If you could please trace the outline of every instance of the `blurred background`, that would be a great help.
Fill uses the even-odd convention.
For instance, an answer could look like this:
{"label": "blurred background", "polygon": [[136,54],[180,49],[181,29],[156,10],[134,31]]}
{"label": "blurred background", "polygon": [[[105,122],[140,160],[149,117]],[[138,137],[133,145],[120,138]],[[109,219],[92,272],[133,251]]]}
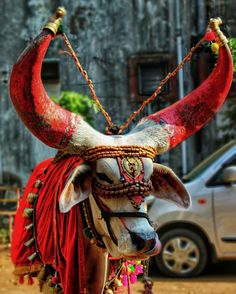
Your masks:
{"label": "blurred background", "polygon": [[[0,47],[0,211],[0,243],[9,243],[15,211],[21,192],[33,168],[38,162],[55,154],[55,150],[44,145],[27,130],[16,114],[9,97],[9,80],[12,66],[28,43],[38,34],[50,15],[54,14],[57,6],[64,6],[67,10],[67,14],[63,20],[65,30],[83,66],[93,81],[97,95],[116,124],[122,124],[154,90],[167,73],[172,71],[182,59],[204,34],[209,18],[219,16],[223,19],[222,31],[229,37],[232,52],[236,53],[236,2],[232,0],[123,0],[116,1],[104,0],[10,0],[0,0],[0,34],[1,38]],[[105,120],[89,100],[89,90],[84,80],[77,71],[71,58],[63,52],[65,48],[63,42],[59,39],[52,42],[43,64],[42,79],[49,95],[63,106],[81,113],[94,127],[103,132],[105,127]],[[181,177],[185,175],[204,159],[218,148],[236,137],[236,89],[234,83],[224,106],[214,119],[183,145],[176,148],[159,157],[158,161],[172,168]],[[206,47],[197,51],[181,73],[167,84],[157,99],[150,105],[134,120],[133,125],[141,118],[173,103],[203,82],[214,67],[217,57]],[[191,293],[189,292],[172,292],[176,293]]]}

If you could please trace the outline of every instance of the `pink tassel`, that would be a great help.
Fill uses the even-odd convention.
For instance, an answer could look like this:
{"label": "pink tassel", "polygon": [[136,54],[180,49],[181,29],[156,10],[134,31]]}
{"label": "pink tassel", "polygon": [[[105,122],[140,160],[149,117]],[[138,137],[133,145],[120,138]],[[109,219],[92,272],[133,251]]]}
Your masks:
{"label": "pink tassel", "polygon": [[135,274],[138,275],[143,273],[142,265],[141,264],[137,264],[139,265],[136,265],[135,270]]}
{"label": "pink tassel", "polygon": [[128,278],[126,274],[124,274],[121,280],[123,285],[123,286],[127,286],[128,282]]}
{"label": "pink tassel", "polygon": [[19,284],[24,284],[24,275],[20,275],[22,276],[19,276]]}
{"label": "pink tassel", "polygon": [[34,284],[34,280],[33,280],[32,276],[28,276],[28,285],[33,285]]}
{"label": "pink tassel", "polygon": [[133,284],[137,282],[137,278],[135,274],[131,274],[130,277],[130,282]]}

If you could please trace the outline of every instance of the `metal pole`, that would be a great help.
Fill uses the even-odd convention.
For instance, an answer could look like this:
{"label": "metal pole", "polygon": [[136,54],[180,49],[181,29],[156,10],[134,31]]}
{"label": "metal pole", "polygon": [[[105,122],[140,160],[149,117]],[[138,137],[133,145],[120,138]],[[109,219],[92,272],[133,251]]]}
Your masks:
{"label": "metal pole", "polygon": [[[182,47],[182,26],[180,16],[180,0],[176,0],[176,32],[177,52],[177,60],[178,64],[180,64],[183,58]],[[187,172],[188,168],[187,163],[187,145],[185,140],[181,145],[182,155],[182,172],[184,176]],[[181,69],[178,73],[178,86],[179,84],[178,90],[178,94],[180,100],[184,97],[184,86],[183,73],[183,69]]]}

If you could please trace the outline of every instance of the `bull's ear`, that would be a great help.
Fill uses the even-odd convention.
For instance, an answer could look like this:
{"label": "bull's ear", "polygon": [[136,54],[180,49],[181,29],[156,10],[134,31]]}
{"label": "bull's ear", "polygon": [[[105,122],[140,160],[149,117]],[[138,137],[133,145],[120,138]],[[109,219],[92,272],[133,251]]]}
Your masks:
{"label": "bull's ear", "polygon": [[82,164],[74,169],[70,175],[62,192],[60,197],[59,204],[60,211],[64,213],[68,212],[73,206],[84,200],[88,197],[91,192],[91,183],[92,179],[91,172],[91,168],[90,166],[86,164]]}
{"label": "bull's ear", "polygon": [[164,199],[172,201],[178,205],[182,207],[187,208],[190,206],[190,197],[188,192],[185,187],[181,181],[173,171],[169,168],[159,164],[154,163],[153,168],[153,173],[151,178],[154,190],[153,189],[152,194],[158,198]]}

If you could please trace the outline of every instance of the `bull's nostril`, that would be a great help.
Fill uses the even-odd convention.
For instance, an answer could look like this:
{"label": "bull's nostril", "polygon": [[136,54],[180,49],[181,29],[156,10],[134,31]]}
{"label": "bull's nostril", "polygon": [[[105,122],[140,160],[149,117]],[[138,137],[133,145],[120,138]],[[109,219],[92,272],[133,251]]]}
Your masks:
{"label": "bull's nostril", "polygon": [[146,251],[144,252],[146,252],[150,251],[154,249],[156,245],[156,239],[150,239],[152,240],[148,240],[148,244],[146,246]]}
{"label": "bull's nostril", "polygon": [[136,245],[137,251],[141,251],[145,246],[145,240],[138,234],[134,232],[130,232],[130,236],[132,241],[132,243]]}
{"label": "bull's nostril", "polygon": [[136,245],[137,251],[141,251],[146,252],[150,251],[155,248],[156,244],[156,235],[155,231],[153,234],[152,232],[148,233],[142,233],[130,232],[130,236],[133,243],[134,244]]}

